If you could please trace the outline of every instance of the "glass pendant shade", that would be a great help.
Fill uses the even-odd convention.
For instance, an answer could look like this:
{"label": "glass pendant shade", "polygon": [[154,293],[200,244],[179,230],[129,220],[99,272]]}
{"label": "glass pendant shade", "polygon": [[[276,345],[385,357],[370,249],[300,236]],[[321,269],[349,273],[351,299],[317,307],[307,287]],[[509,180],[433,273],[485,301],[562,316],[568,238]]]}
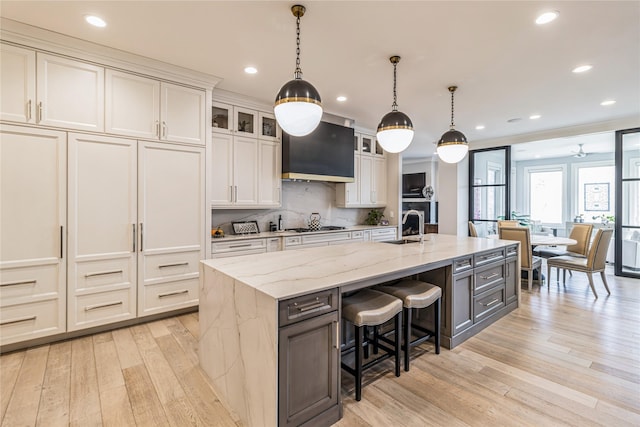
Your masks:
{"label": "glass pendant shade", "polygon": [[320,95],[313,85],[302,79],[296,78],[288,82],[281,88],[276,97],[274,109],[274,113],[277,121],[281,128],[288,134],[292,136],[303,136],[312,132],[318,125],[321,119],[323,112]]}
{"label": "glass pendant shade", "polygon": [[413,126],[409,117],[400,111],[392,111],[383,117],[377,129],[377,138],[378,142],[384,150],[390,153],[398,153],[404,151],[411,143],[414,135]]}
{"label": "glass pendant shade", "polygon": [[437,152],[440,159],[447,163],[457,163],[465,157],[468,151],[468,143],[465,135],[455,129],[451,129],[445,133],[437,143]]}

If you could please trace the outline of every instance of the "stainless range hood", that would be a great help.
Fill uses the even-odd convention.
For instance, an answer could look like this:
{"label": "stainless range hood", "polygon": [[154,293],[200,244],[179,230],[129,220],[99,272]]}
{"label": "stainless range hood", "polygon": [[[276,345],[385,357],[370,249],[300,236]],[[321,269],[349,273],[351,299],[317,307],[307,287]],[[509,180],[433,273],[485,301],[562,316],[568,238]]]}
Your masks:
{"label": "stainless range hood", "polygon": [[283,132],[282,151],[282,178],[292,180],[336,182],[354,182],[354,132],[353,128],[322,121],[311,134],[301,137],[293,137]]}

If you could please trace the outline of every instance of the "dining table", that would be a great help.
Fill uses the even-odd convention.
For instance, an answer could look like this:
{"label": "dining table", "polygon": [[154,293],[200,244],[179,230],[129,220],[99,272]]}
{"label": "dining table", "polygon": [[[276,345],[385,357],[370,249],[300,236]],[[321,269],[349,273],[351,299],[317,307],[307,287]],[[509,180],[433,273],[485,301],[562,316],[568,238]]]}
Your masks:
{"label": "dining table", "polygon": [[[556,246],[573,245],[578,242],[574,239],[566,237],[562,237],[551,235],[545,235],[531,234],[531,243],[532,249],[538,246]],[[485,237],[495,239],[499,239],[499,235],[495,234],[492,234]]]}

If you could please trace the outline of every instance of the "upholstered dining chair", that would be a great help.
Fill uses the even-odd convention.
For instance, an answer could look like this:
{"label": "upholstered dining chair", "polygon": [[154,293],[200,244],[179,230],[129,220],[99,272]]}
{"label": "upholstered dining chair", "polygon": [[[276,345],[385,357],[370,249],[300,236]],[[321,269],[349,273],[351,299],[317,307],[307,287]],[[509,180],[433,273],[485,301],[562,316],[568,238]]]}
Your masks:
{"label": "upholstered dining chair", "polygon": [[532,254],[530,229],[527,227],[507,227],[503,226],[498,229],[500,239],[509,240],[520,241],[520,259],[521,269],[527,271],[527,276],[528,290],[531,291],[533,278],[533,271],[538,269],[540,281],[542,282],[542,259]]}
{"label": "upholstered dining chair", "polygon": [[[555,248],[546,246],[542,246],[534,249],[534,254],[546,259],[558,256],[572,256],[582,258],[586,258],[589,248],[589,244],[593,228],[593,224],[574,224],[570,232],[569,238],[576,240],[576,244],[567,246],[564,248]],[[560,269],[557,269],[557,281],[559,281]],[[563,272],[563,278],[566,273],[566,269]]]}
{"label": "upholstered dining chair", "polygon": [[[593,273],[599,272],[606,290],[608,294],[611,294],[607,283],[605,274],[606,258],[607,252],[614,229],[599,229],[596,234],[589,250],[586,258],[567,255],[549,258],[547,261],[547,276],[549,276],[552,267],[575,271],[586,272],[590,287],[595,297],[598,298],[594,285],[593,278]],[[565,282],[563,277],[563,284]]]}
{"label": "upholstered dining chair", "polygon": [[498,229],[502,228],[503,227],[518,227],[519,225],[519,221],[517,220],[498,220]]}
{"label": "upholstered dining chair", "polygon": [[476,228],[472,221],[470,221],[468,222],[469,226],[469,233],[471,237],[478,237],[477,229]]}

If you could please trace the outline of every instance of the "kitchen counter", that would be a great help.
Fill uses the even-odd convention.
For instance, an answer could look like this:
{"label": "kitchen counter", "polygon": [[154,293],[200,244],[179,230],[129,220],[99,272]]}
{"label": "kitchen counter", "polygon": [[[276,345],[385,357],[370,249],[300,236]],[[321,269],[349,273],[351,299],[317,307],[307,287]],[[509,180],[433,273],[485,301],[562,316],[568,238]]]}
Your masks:
{"label": "kitchen counter", "polygon": [[352,231],[367,230],[379,228],[388,228],[390,227],[397,228],[397,225],[378,226],[364,225],[357,225],[353,226],[347,227],[345,229],[333,230],[324,230],[305,232],[302,233],[293,231],[288,231],[264,232],[249,234],[225,234],[225,236],[220,238],[211,238],[211,242],[219,242],[231,240],[253,239],[258,238],[269,238],[302,235],[329,233]]}
{"label": "kitchen counter", "polygon": [[[504,268],[507,248],[517,255],[517,244],[511,241],[495,240],[433,234],[425,236],[425,242],[400,245],[367,242],[296,250],[292,252],[276,252],[202,261],[200,268],[200,364],[212,380],[217,393],[224,405],[245,425],[283,425],[282,418],[283,406],[278,414],[279,391],[288,386],[278,376],[280,335],[283,331],[282,308],[290,299],[329,292],[342,293],[417,274],[435,272],[444,279],[438,285],[443,287],[445,316],[452,317],[453,303],[456,298],[451,289],[457,277],[466,277],[473,272],[474,264]],[[503,308],[491,314],[502,316],[517,306],[517,300],[510,304],[494,305]],[[465,292],[468,300],[475,295],[475,290],[467,287]],[[478,331],[473,328],[467,327],[464,339]],[[497,288],[504,295],[504,278]],[[339,321],[339,303],[337,306],[335,323]],[[339,383],[339,368],[335,380]],[[451,345],[455,342],[451,338],[447,343]],[[520,289],[518,279],[516,292]]]}

